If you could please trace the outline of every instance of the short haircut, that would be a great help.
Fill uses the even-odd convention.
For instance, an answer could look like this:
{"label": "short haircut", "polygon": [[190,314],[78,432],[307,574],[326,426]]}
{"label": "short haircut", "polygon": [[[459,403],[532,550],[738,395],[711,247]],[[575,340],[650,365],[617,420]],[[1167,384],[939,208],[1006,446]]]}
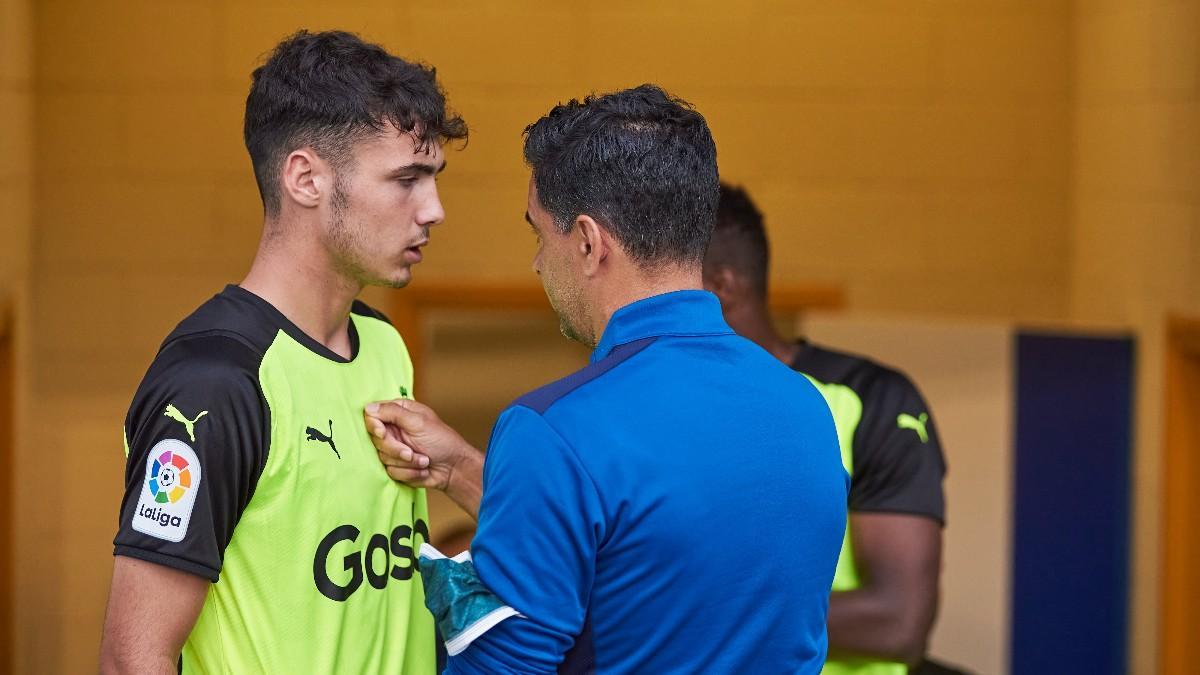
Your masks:
{"label": "short haircut", "polygon": [[767,292],[769,265],[769,247],[762,214],[743,188],[721,183],[720,196],[713,237],[707,256],[708,264],[728,265],[749,281],[755,294],[765,299]]}
{"label": "short haircut", "polygon": [[718,193],[718,175],[715,144],[704,117],[689,104],[650,84],[631,89],[571,101],[557,106],[525,130],[524,158],[531,168],[540,204],[552,215],[559,231],[567,233],[579,215],[591,216],[611,233],[633,260],[644,268],[702,261],[711,234]]}
{"label": "short haircut", "polygon": [[389,124],[415,137],[419,151],[428,148],[431,143],[467,139],[467,127],[463,119],[447,110],[444,94],[437,83],[435,69],[392,56],[379,45],[367,43],[355,35],[339,31],[312,33],[302,30],[280,42],[263,65],[254,70],[244,116],[244,136],[267,217],[278,216],[281,204],[279,181],[283,159],[294,150],[307,146],[338,168],[348,165],[354,142],[385,130]]}

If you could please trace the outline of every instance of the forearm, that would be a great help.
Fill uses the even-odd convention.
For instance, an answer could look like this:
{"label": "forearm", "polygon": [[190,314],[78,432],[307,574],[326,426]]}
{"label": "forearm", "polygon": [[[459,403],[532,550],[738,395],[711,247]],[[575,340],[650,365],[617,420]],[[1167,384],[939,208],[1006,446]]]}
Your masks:
{"label": "forearm", "polygon": [[932,623],[932,613],[911,605],[913,599],[893,596],[868,587],[856,590],[831,593],[828,620],[829,650],[831,658],[844,657],[863,657],[902,662],[913,665],[923,657]]}
{"label": "forearm", "polygon": [[443,489],[446,495],[463,509],[472,519],[477,520],[479,508],[482,496],[482,472],[484,461],[483,454],[470,445],[465,445],[460,458],[451,472]]}
{"label": "forearm", "polygon": [[102,648],[99,672],[103,675],[177,675],[178,669],[179,655],[170,656],[164,654],[140,653],[117,654],[111,645],[110,641],[106,640]]}

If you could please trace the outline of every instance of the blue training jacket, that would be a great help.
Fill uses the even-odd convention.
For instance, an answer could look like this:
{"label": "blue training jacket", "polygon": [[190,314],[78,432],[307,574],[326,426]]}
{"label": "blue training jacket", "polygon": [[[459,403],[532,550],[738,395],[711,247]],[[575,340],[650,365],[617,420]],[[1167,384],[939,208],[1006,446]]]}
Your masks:
{"label": "blue training jacket", "polygon": [[470,549],[480,578],[501,600],[525,615],[503,621],[449,661],[446,673],[552,673],[561,668],[582,672],[593,661],[597,673],[819,673],[827,650],[826,618],[830,588],[846,525],[848,477],[842,466],[833,418],[821,395],[806,379],[727,326],[716,297],[704,291],[678,291],[634,302],[614,314],[587,368],[517,399],[497,420],[487,454],[477,534]]}

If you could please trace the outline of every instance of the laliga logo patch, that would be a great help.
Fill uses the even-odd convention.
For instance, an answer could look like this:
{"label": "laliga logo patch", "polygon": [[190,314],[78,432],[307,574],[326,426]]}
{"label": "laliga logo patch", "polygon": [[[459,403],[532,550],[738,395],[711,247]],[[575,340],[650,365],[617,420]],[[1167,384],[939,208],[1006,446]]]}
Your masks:
{"label": "laliga logo patch", "polygon": [[173,439],[166,439],[156,444],[151,450],[147,459],[146,477],[136,510],[131,524],[134,530],[162,539],[174,542],[180,542],[185,536],[201,479],[201,468],[194,450],[184,442]]}

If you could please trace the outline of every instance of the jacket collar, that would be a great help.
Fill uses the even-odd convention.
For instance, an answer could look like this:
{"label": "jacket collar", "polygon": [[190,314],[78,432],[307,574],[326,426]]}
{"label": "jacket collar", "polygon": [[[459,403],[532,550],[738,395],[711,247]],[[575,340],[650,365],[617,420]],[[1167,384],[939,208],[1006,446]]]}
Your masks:
{"label": "jacket collar", "polygon": [[594,363],[608,356],[617,346],[650,337],[669,336],[693,336],[734,334],[734,332],[724,320],[718,298],[707,291],[695,290],[681,290],[653,296],[636,301],[617,310],[610,319],[599,342],[589,360]]}

